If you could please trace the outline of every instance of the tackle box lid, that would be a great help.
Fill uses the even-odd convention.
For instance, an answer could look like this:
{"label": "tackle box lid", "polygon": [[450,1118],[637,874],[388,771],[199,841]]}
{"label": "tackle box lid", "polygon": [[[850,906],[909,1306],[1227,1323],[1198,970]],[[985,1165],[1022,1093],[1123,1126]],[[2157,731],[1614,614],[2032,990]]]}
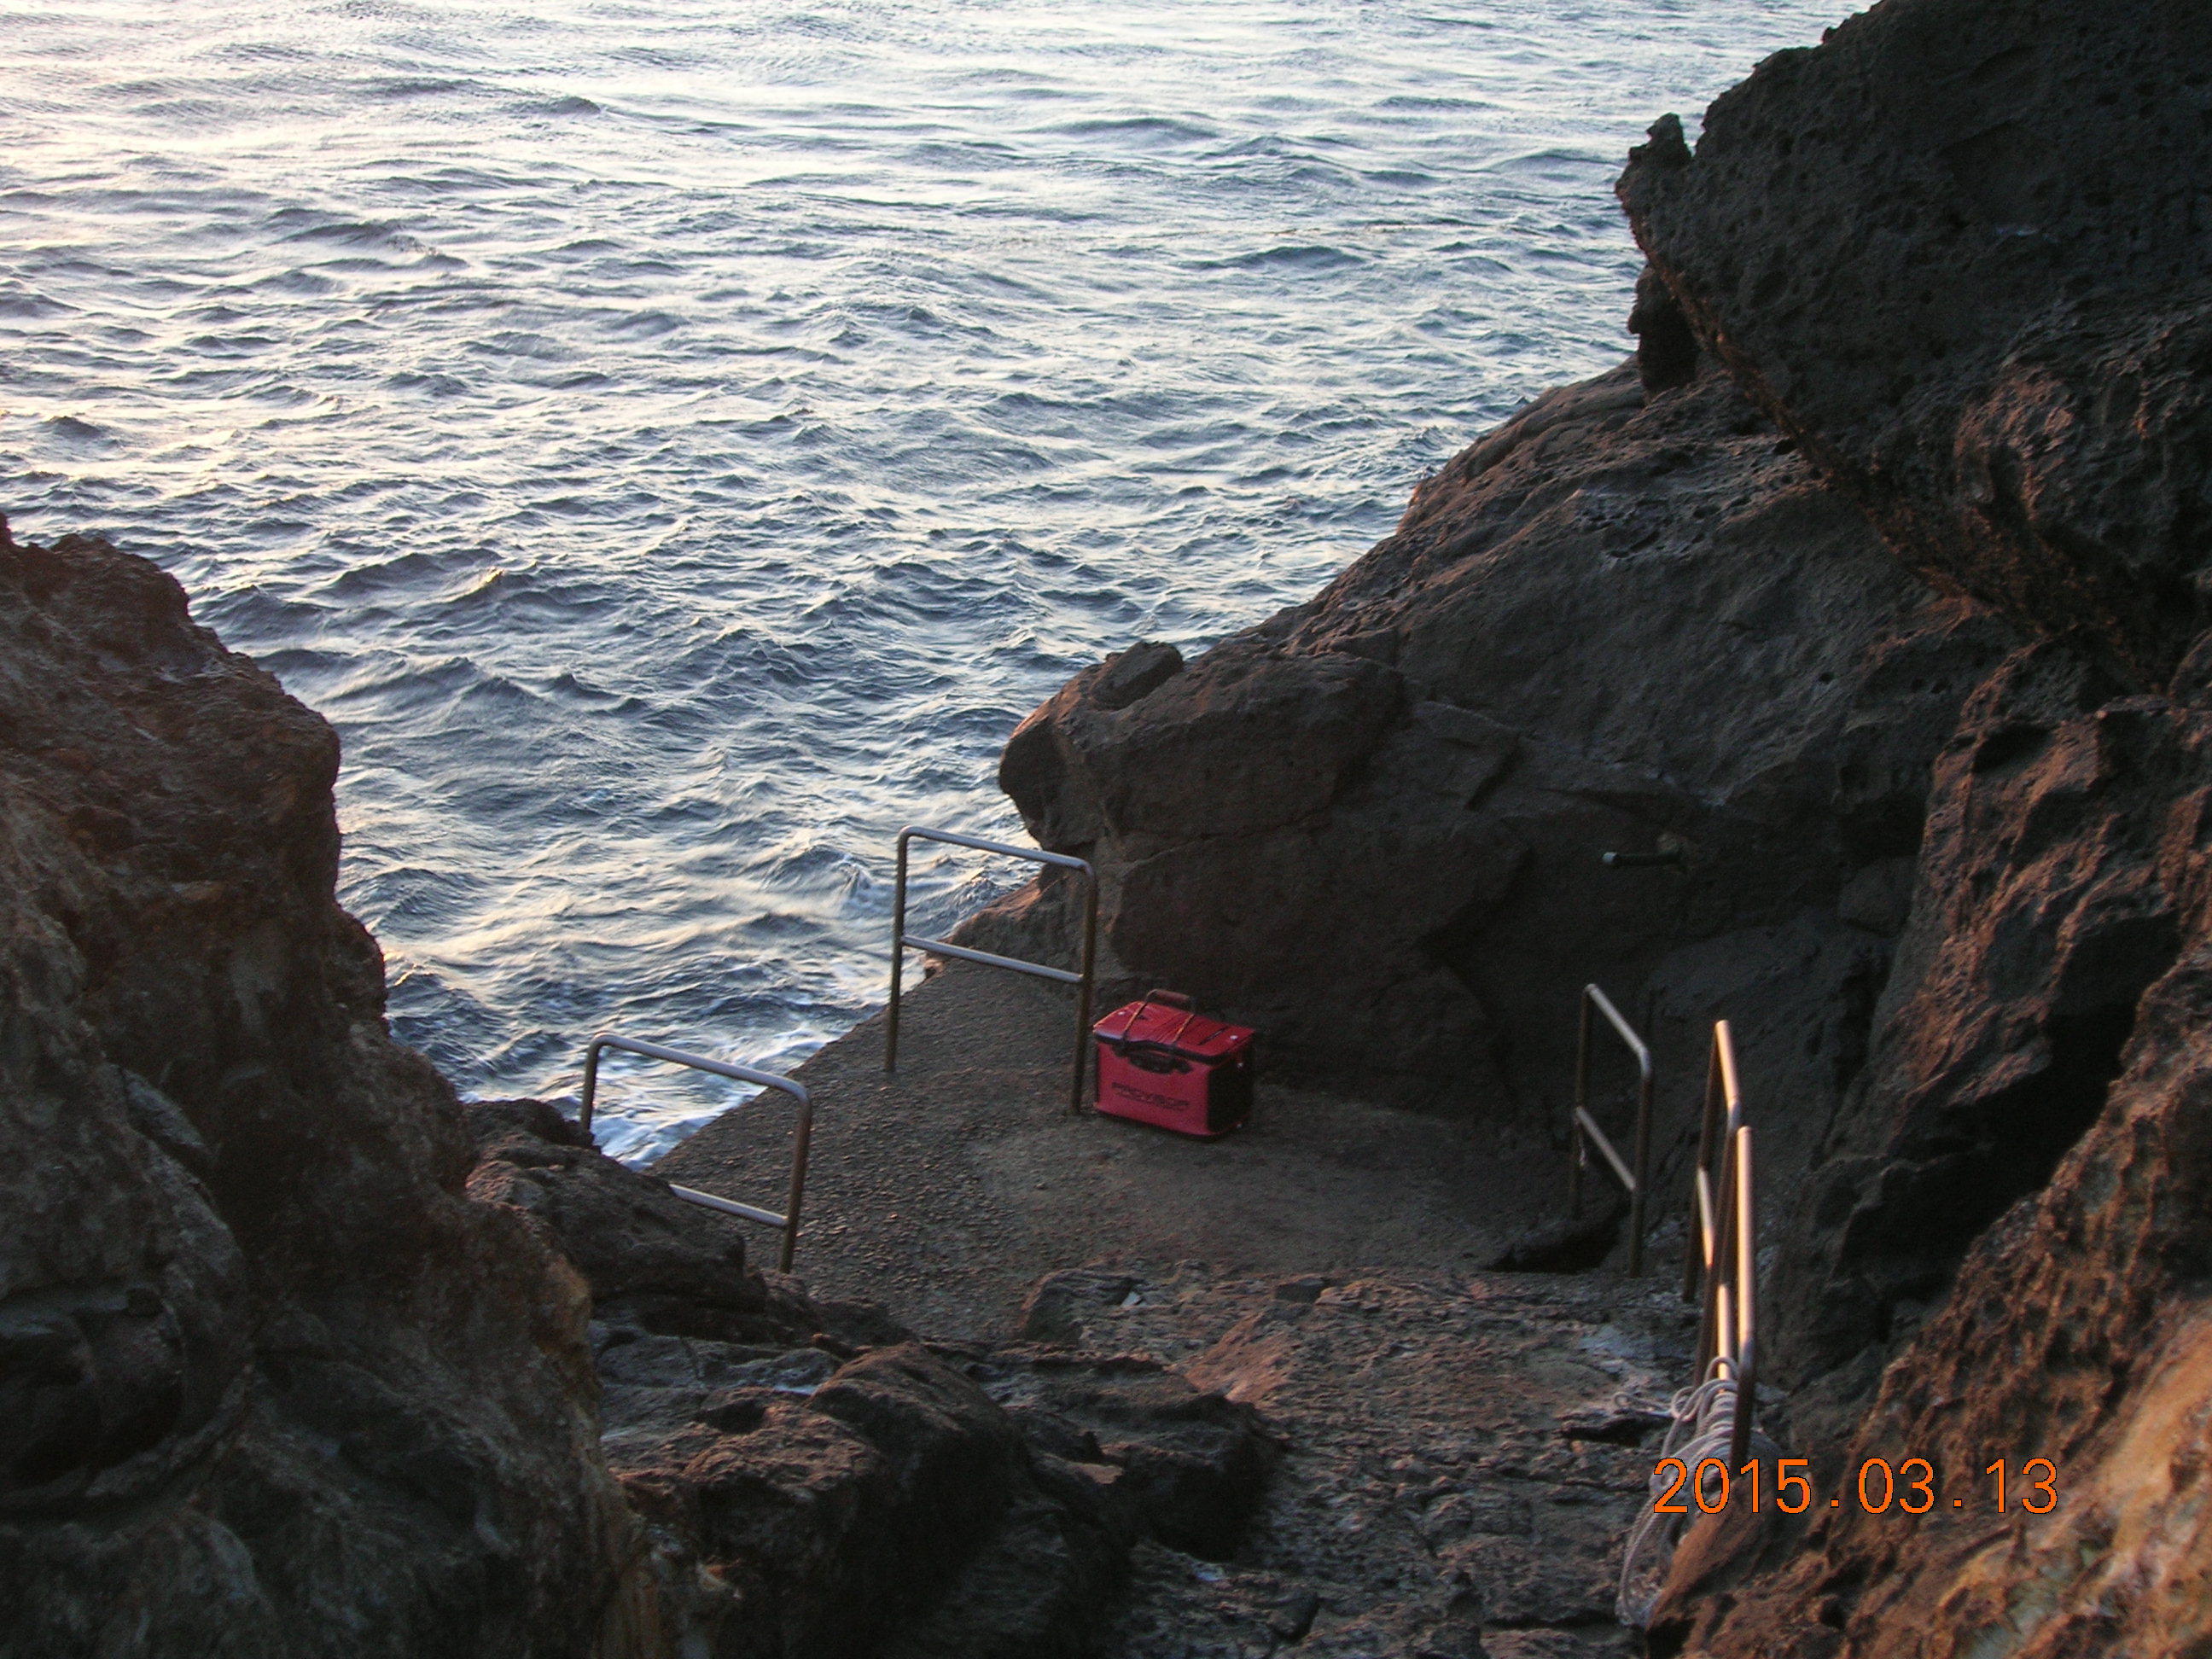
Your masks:
{"label": "tackle box lid", "polygon": [[1115,1046],[1131,1042],[1155,1046],[1194,1059],[1218,1060],[1229,1056],[1252,1041],[1253,1029],[1234,1025],[1196,1013],[1188,998],[1172,993],[1155,991],[1108,1014],[1094,1024],[1093,1030],[1099,1041]]}

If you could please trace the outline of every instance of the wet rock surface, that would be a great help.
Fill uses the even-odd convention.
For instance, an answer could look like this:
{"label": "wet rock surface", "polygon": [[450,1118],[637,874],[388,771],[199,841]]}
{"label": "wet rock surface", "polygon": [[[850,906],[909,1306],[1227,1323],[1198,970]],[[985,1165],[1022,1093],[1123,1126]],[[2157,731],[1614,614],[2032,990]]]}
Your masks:
{"label": "wet rock surface", "polygon": [[648,1650],[625,1566],[636,1531],[597,1456],[583,1286],[521,1218],[463,1196],[470,1143],[449,1088],[384,1030],[381,963],[373,941],[334,902],[336,737],[260,671],[190,623],[183,592],[150,564],[88,539],[17,548],[0,532],[0,1650],[11,1654],[432,1655],[615,1654]]}

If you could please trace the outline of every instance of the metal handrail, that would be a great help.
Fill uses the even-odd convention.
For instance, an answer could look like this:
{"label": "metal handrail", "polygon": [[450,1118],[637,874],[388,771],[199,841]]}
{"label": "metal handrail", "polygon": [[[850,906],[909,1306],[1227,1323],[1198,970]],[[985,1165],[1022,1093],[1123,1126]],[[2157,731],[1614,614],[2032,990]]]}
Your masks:
{"label": "metal handrail", "polygon": [[1752,1128],[1745,1123],[1730,1024],[1723,1019],[1715,1024],[1687,1231],[1682,1291],[1684,1301],[1698,1301],[1703,1280],[1703,1302],[1694,1382],[1703,1383],[1711,1375],[1731,1377],[1736,1388],[1731,1435],[1730,1464],[1739,1466],[1749,1455],[1756,1382],[1757,1225]]}
{"label": "metal handrail", "polygon": [[780,1271],[791,1272],[799,1227],[811,1138],[812,1103],[807,1089],[787,1078],[743,1065],[710,1059],[641,1040],[604,1033],[594,1036],[587,1044],[580,1122],[586,1135],[592,1128],[599,1057],[603,1049],[612,1048],[780,1091],[794,1097],[799,1109],[787,1212],[779,1213],[671,1183],[668,1191],[685,1201],[782,1230]]}
{"label": "metal handrail", "polygon": [[[1639,1276],[1642,1267],[1654,1086],[1654,1068],[1650,1049],[1596,984],[1586,984],[1580,999],[1575,1102],[1571,1121],[1572,1146],[1569,1177],[1570,1213],[1580,1212],[1582,1171],[1588,1161],[1587,1143],[1593,1141],[1631,1198],[1629,1275]],[[1601,1012],[1637,1060],[1639,1077],[1633,1171],[1621,1158],[1589,1110],[1593,1005]]]}
{"label": "metal handrail", "polygon": [[[1078,1007],[1072,1069],[1071,1110],[1079,1111],[1083,1104],[1085,1065],[1089,1042],[1096,954],[1098,904],[1096,872],[1090,862],[1074,856],[1018,847],[948,831],[911,826],[901,830],[896,844],[894,935],[886,1026],[885,1072],[896,1070],[904,951],[913,948],[1078,987]],[[906,925],[909,842],[916,839],[957,846],[1080,872],[1085,882],[1085,914],[1081,971],[1073,972],[908,933]]]}

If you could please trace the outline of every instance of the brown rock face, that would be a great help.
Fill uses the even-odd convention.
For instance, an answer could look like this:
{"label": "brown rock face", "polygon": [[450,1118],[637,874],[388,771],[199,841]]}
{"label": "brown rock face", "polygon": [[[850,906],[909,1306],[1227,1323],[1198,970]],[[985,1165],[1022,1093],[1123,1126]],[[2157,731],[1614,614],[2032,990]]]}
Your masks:
{"label": "brown rock face", "polygon": [[1819,50],[1779,53],[1711,109],[1693,161],[1670,116],[1620,184],[1639,240],[1695,326],[1741,383],[1871,516],[1907,563],[2075,640],[2138,690],[2158,690],[2207,621],[2212,525],[2202,485],[2211,450],[2212,225],[2203,191],[2212,155],[2212,14],[2193,0],[2099,7],[2061,0],[1891,0],[1838,27]]}
{"label": "brown rock face", "polygon": [[[1658,1012],[1686,1076],[1702,1020],[1738,1012],[1781,1091],[1808,1097],[1806,1137],[1856,1064],[1924,811],[1927,768],[1966,695],[2012,637],[1968,605],[1934,599],[1717,372],[1650,399],[1627,367],[1540,400],[1421,485],[1399,529],[1316,599],[1185,664],[1168,647],[1141,645],[1079,677],[1025,722],[1007,746],[1000,778],[1041,843],[1092,857],[1101,868],[1109,969],[1133,981],[1176,986],[1259,1027],[1272,1057],[1407,1098],[1503,1110],[1496,1072],[1556,1100],[1580,983],[1595,978],[1637,1012],[1646,980],[1675,988]],[[965,924],[963,940],[1066,959],[1071,885],[1049,878]],[[1679,867],[1607,870],[1600,853],[1675,849]]]}
{"label": "brown rock face", "polygon": [[[1888,1041],[1960,1063],[1949,1141],[1966,1158],[2015,1133],[2033,1146],[2043,1129],[2022,1100],[2051,1075],[2069,988],[2097,980],[2116,992],[2189,943],[2140,1000],[2109,1091],[2082,1077],[2082,1097],[2102,1110],[2043,1188],[2022,1199],[1974,1243],[1942,1303],[1906,1341],[1853,1434],[1830,1443],[1815,1471],[1845,1497],[1774,1570],[1716,1598],[1680,1597],[1654,1629],[1654,1651],[1779,1659],[1944,1659],[1995,1651],[2036,1659],[2200,1653],[2212,1639],[2212,1534],[2204,1492],[2207,1401],[2212,1364],[2212,951],[2207,951],[2207,802],[2212,802],[2212,720],[2203,710],[2129,699],[2062,723],[1988,769],[2007,775],[1957,788],[1963,812],[1984,814],[1984,854],[1963,873],[1967,884],[2005,891],[1988,926],[1950,940],[1908,994]],[[1927,1161],[1894,1156],[1948,1114],[1905,1091],[1889,1151],[1830,1258],[1872,1279],[1903,1251],[1972,1219],[1941,1218],[1942,1192],[1906,1210]],[[1846,1485],[1866,1459],[1927,1459],[1937,1481],[1928,1515],[1862,1514]],[[1989,1024],[2018,1026],[2014,1053],[2001,1057],[1988,1042]],[[2002,1513],[1990,1464],[2002,1459],[2010,1484]],[[1946,765],[1970,771],[1976,750],[1965,744]],[[1819,1300],[1820,1280],[1800,1283],[1800,1303]],[[1970,975],[1990,1000],[1959,995]]]}
{"label": "brown rock face", "polygon": [[[1806,52],[1783,54],[1713,106],[1694,159],[1670,119],[1633,158],[1620,189],[1651,261],[1705,343],[1914,568],[1983,597],[2045,637],[1989,676],[1937,759],[1908,924],[1874,1019],[1870,1058],[1816,1152],[1817,1170],[1779,1254],[1771,1300],[1787,1428],[1824,1484],[1806,1534],[1729,1553],[1717,1529],[1686,1558],[1651,1634],[1655,1654],[1867,1658],[2199,1653],[2212,1644],[2212,1552],[2201,1482],[2207,1330],[2207,808],[2212,781],[2205,672],[2212,425],[2203,392],[2212,325],[2203,181],[2212,155],[2212,12],[2173,3],[2117,8],[1888,0]],[[1921,1517],[1861,1512],[1853,1477],[1874,1458],[1927,1461],[1935,1486]],[[2000,1511],[1992,1462],[2011,1482]]]}
{"label": "brown rock face", "polygon": [[2026,650],[1978,690],[1936,769],[1936,790],[1911,923],[1877,1018],[1873,1061],[1823,1151],[1813,1216],[1782,1277],[1792,1361],[1808,1376],[1847,1364],[1939,1294],[1968,1243],[2016,1200],[2035,1191],[2102,1110],[2144,991],[2173,963],[2191,921],[2188,895],[2197,877],[2171,844],[2203,781],[2194,718],[2155,698],[2096,702],[2094,673],[2060,647]]}
{"label": "brown rock face", "polygon": [[0,549],[0,1653],[30,1655],[590,1655],[647,1651],[650,1632],[629,1622],[620,1567],[634,1530],[597,1456],[582,1286],[520,1216],[462,1196],[471,1149],[449,1089],[385,1033],[377,949],[333,901],[335,737],[262,672],[190,623],[182,592],[149,563],[70,538],[53,546]]}

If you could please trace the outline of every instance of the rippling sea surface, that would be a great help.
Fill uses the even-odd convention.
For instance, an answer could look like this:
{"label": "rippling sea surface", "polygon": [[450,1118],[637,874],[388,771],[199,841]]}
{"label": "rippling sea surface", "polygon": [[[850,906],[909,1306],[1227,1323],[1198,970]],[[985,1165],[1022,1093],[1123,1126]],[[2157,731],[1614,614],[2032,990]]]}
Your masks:
{"label": "rippling sea surface", "polygon": [[[587,1034],[606,1028],[781,1067],[851,1025],[883,999],[893,835],[908,821],[1018,836],[991,778],[1005,736],[1071,672],[1141,636],[1194,647],[1304,598],[1390,526],[1415,480],[1535,391],[1617,362],[1637,257],[1608,193],[1626,149],[1662,111],[1693,114],[1771,50],[1814,41],[1842,0],[1170,0],[575,3],[83,0],[66,10],[0,4],[0,506],[32,537],[95,529],[169,568],[231,647],[252,653],[343,733],[343,895],[387,952],[394,1026],[471,1093],[574,1093]],[[641,1159],[737,1097],[703,1076],[615,1067],[602,1138]],[[934,928],[1020,873],[965,856],[921,861],[921,926]]]}

